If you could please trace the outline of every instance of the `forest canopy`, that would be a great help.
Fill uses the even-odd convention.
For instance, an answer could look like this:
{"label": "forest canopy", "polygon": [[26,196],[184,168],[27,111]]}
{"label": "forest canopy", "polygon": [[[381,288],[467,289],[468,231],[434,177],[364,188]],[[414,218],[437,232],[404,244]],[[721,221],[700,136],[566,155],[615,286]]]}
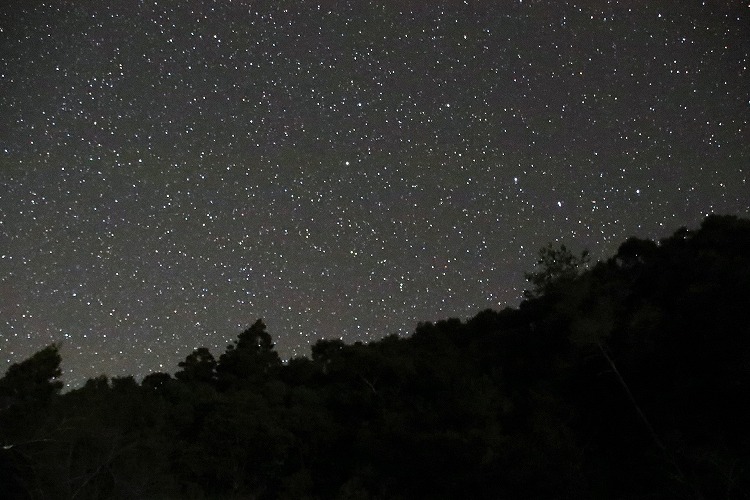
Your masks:
{"label": "forest canopy", "polygon": [[527,272],[530,288],[518,308],[482,311],[467,321],[452,318],[418,324],[410,337],[389,336],[367,344],[321,339],[312,347],[312,358],[300,357],[282,363],[262,319],[251,325],[217,358],[204,346],[188,354],[175,373],[152,373],[139,382],[132,377],[97,377],[71,392],[61,393],[60,355],[55,344],[12,366],[0,380],[0,489],[6,498],[322,498],[747,498],[750,494],[750,404],[750,220],[711,214],[696,231],[683,228],[657,242],[635,238],[627,239],[612,258],[591,265],[587,253],[576,256],[563,246],[542,248],[537,268]]}

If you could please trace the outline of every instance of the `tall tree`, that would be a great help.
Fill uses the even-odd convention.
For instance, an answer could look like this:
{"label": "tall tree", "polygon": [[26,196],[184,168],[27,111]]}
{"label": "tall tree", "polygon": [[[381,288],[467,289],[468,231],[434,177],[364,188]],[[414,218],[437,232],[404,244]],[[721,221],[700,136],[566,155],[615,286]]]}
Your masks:
{"label": "tall tree", "polygon": [[586,249],[578,256],[574,255],[564,244],[557,248],[550,244],[540,250],[537,264],[538,270],[525,274],[525,278],[533,285],[532,290],[525,291],[524,295],[528,298],[535,298],[552,292],[560,286],[575,279],[581,272],[589,261],[589,253]]}
{"label": "tall tree", "polygon": [[214,357],[208,349],[204,347],[196,349],[183,361],[177,365],[182,369],[174,374],[178,380],[189,383],[194,383],[199,382],[212,384],[216,379],[216,369],[217,363]]}
{"label": "tall tree", "polygon": [[64,383],[57,378],[61,375],[60,365],[61,361],[58,345],[52,344],[39,351],[25,361],[11,365],[4,376],[0,381],[0,409],[4,408],[17,402],[34,401],[46,401],[52,396],[58,394]]}
{"label": "tall tree", "polygon": [[253,325],[241,333],[233,344],[229,345],[225,353],[220,356],[216,369],[220,388],[224,389],[239,385],[254,385],[266,381],[273,371],[281,365],[281,361],[275,350],[271,337],[266,331],[266,326],[262,319],[258,319]]}

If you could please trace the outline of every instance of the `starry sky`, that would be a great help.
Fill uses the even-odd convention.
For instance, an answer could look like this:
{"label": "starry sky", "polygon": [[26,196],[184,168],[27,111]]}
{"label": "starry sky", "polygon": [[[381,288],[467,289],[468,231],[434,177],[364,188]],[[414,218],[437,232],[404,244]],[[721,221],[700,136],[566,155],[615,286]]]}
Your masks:
{"label": "starry sky", "polygon": [[217,357],[246,326],[263,317],[283,359],[306,354],[317,339],[339,337],[348,342],[373,340],[392,333],[409,334],[419,321],[469,317],[483,309],[517,306],[540,247],[551,241],[607,258],[627,236],[663,238],[681,226],[695,227],[707,213],[750,214],[750,9],[740,1],[366,1],[120,0],[16,2],[0,12],[0,372],[52,342],[62,342],[64,380],[72,386],[98,374],[142,376],[153,371],[172,371],[195,347],[208,346]]}

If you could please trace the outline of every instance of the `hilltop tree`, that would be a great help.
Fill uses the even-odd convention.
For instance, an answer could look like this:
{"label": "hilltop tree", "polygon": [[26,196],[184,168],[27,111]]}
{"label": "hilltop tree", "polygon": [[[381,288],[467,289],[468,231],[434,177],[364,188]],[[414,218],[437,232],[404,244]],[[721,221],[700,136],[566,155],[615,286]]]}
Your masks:
{"label": "hilltop tree", "polygon": [[271,337],[266,331],[266,326],[262,319],[258,319],[251,327],[242,332],[234,343],[228,346],[226,352],[220,356],[216,369],[220,388],[224,389],[238,385],[254,385],[267,380],[273,370],[281,366],[281,361],[275,350]]}
{"label": "hilltop tree", "polygon": [[525,298],[536,298],[551,293],[562,285],[570,282],[578,276],[590,260],[589,253],[586,249],[578,256],[574,255],[564,244],[557,248],[550,244],[540,250],[537,265],[538,269],[530,273],[525,273],[525,278],[533,285],[533,289],[524,292]]}
{"label": "hilltop tree", "polygon": [[39,351],[28,359],[10,366],[5,375],[0,381],[0,408],[8,406],[18,402],[35,401],[46,401],[52,396],[58,394],[63,386],[63,382],[57,379],[61,376],[59,346],[52,344]]}
{"label": "hilltop tree", "polygon": [[214,357],[208,349],[204,347],[196,349],[183,361],[177,365],[182,369],[175,373],[175,377],[182,382],[193,383],[199,382],[211,384],[215,382],[216,378],[216,371],[217,363]]}

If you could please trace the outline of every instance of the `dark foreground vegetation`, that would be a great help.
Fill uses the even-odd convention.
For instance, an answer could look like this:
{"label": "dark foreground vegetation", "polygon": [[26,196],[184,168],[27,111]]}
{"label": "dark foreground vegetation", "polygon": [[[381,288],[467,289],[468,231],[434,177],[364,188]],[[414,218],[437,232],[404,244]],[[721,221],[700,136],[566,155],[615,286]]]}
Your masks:
{"label": "dark foreground vegetation", "polygon": [[709,216],[696,232],[682,229],[660,243],[630,238],[610,260],[586,267],[586,255],[575,256],[563,247],[541,251],[539,268],[528,276],[533,288],[518,309],[486,310],[465,322],[456,319],[420,324],[409,338],[388,337],[366,345],[323,339],[313,346],[312,357],[281,362],[261,320],[250,327],[216,360],[207,349],[198,349],[181,362],[175,376],[155,372],[138,384],[132,377],[91,379],[82,388],[60,395],[59,353],[54,345],[11,367],[0,381],[0,496],[7,498],[76,499],[113,498],[517,498],[740,499],[750,494],[750,221],[727,216]]}

